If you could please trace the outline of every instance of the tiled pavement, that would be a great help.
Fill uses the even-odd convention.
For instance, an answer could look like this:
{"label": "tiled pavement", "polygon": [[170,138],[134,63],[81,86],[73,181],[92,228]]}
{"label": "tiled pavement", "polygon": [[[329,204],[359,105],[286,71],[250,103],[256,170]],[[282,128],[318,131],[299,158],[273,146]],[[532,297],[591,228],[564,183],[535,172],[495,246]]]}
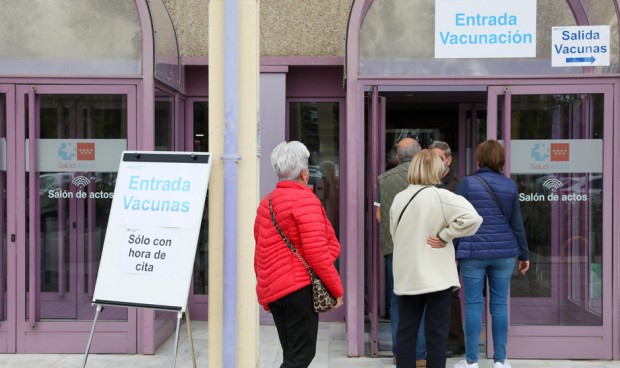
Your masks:
{"label": "tiled pavement", "polygon": [[[376,367],[393,368],[391,357],[367,358],[347,358],[346,353],[345,323],[320,323],[317,354],[310,367],[314,368]],[[172,367],[174,335],[167,342],[162,345],[154,355],[90,354],[87,363],[86,367],[92,368],[115,367],[147,368]],[[31,368],[81,367],[84,356],[80,354],[0,354],[0,367]],[[585,361],[551,360],[546,361],[536,360],[511,360],[512,367],[518,368],[620,368],[620,361]],[[281,362],[281,351],[275,327],[262,325],[260,329],[260,349],[259,368],[278,368]],[[197,367],[207,367],[207,327],[207,322],[192,322],[192,332],[196,354]],[[176,364],[178,368],[192,367],[191,350],[186,328],[182,326]],[[479,362],[481,368],[492,368],[492,361],[484,359]],[[462,357],[449,359],[446,366],[450,368]]]}

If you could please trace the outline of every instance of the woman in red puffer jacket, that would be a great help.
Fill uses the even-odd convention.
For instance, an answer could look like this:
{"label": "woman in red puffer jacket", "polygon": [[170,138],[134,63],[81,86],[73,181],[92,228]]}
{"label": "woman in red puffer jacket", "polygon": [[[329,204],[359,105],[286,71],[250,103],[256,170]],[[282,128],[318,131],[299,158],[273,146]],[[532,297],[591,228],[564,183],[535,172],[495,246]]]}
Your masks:
{"label": "woman in red puffer jacket", "polygon": [[322,281],[333,296],[337,298],[336,309],[343,305],[343,287],[334,263],[340,253],[340,245],[320,201],[307,185],[309,178],[308,164],[309,152],[303,143],[295,141],[283,142],[274,148],[271,157],[272,166],[279,179],[275,189],[262,200],[258,207],[254,227],[254,234],[256,243],[254,265],[257,281],[256,289],[259,303],[272,314],[283,350],[283,367],[307,367],[315,356],[319,317],[313,308],[312,291],[308,272],[304,265],[290,250],[275,227],[271,217],[269,202],[270,197],[276,221],[285,235]]}

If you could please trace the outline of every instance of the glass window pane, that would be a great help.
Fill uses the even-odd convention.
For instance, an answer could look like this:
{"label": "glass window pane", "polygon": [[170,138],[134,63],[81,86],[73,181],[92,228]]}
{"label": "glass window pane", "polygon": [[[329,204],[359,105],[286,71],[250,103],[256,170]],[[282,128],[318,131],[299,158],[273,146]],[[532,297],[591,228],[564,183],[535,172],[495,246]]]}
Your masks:
{"label": "glass window pane", "polygon": [[181,90],[181,82],[179,62],[179,53],[175,29],[167,9],[162,0],[151,0],[148,3],[153,25],[154,44],[155,52],[155,78],[177,90]]}
{"label": "glass window pane", "polygon": [[[92,293],[94,289],[110,211],[117,171],[105,171],[108,166],[117,167],[120,152],[126,148],[127,128],[127,96],[114,94],[88,95],[40,94],[36,98],[38,112],[37,133],[32,138],[36,138],[37,166],[34,178],[38,193],[27,193],[27,202],[35,201],[35,213],[29,213],[30,206],[26,204],[29,219],[26,223],[26,232],[37,231],[36,257],[38,266],[37,301],[39,319],[88,320],[94,318],[95,310],[92,306]],[[102,312],[100,318],[104,320],[127,320],[127,309],[110,307]],[[118,151],[117,158],[96,154],[103,151],[111,152]],[[41,156],[51,157],[53,162],[51,167]],[[30,179],[31,174],[26,172],[26,184]],[[27,258],[31,256],[26,247]],[[34,221],[29,220],[32,216],[36,217]],[[26,270],[27,280],[30,273]]]}
{"label": "glass window pane", "polygon": [[1,0],[0,25],[0,65],[3,75],[104,76],[139,76],[142,72],[142,38],[139,18],[134,0],[101,1],[97,0],[66,1],[62,0],[28,1],[11,1]]}
{"label": "glass window pane", "polygon": [[[207,202],[205,206],[201,223],[198,241],[194,266],[193,281],[193,287],[194,295],[200,294],[203,295],[208,295],[208,192],[207,195]],[[208,152],[208,104],[205,100],[204,102],[193,102],[193,128],[194,126],[193,141],[194,151],[199,152]]]}
{"label": "glass window pane", "polygon": [[175,149],[174,144],[175,134],[174,130],[175,118],[175,101],[173,96],[161,90],[156,89],[155,110],[155,150],[166,151],[170,151]]}
{"label": "glass window pane", "polygon": [[[536,58],[471,58],[447,59],[435,58],[435,0],[374,0],[364,19],[360,31],[359,72],[361,76],[432,76],[442,75],[471,76],[504,75],[541,75],[617,73],[619,64],[618,35],[618,24],[614,2],[610,0],[582,0],[582,7],[573,2],[550,0],[537,0]],[[611,44],[611,66],[590,68],[580,67],[551,67],[551,31],[553,26],[572,26],[577,25],[609,25],[612,37]]]}
{"label": "glass window pane", "polygon": [[310,174],[309,184],[321,201],[326,211],[327,215],[335,230],[337,235],[339,234],[339,203],[340,191],[339,168],[339,137],[340,117],[339,102],[294,102],[289,104],[289,114],[290,140],[298,140],[305,144],[310,152],[309,166]]}
{"label": "glass window pane", "polygon": [[7,111],[6,106],[6,94],[0,94],[0,163],[1,167],[0,174],[0,190],[3,194],[0,198],[0,299],[0,320],[6,320],[7,314],[7,307],[6,303],[7,299],[5,296],[7,291],[7,237],[6,230],[7,226],[6,219],[6,170],[6,115]]}

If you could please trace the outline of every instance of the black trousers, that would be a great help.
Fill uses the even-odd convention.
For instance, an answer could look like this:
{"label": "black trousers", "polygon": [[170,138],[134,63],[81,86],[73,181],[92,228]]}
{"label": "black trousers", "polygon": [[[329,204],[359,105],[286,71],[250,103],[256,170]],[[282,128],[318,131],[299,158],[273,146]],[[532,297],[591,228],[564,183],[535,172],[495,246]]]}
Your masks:
{"label": "black trousers", "polygon": [[[465,340],[462,313],[460,294],[460,289],[455,290],[452,295],[451,318],[449,334],[449,338],[448,345],[452,346],[460,347],[465,348]],[[460,277],[460,268],[457,264],[457,270]]]}
{"label": "black trousers", "polygon": [[452,297],[451,314],[451,320],[449,334],[449,340],[448,345],[450,346],[465,347],[465,339],[463,325],[462,315],[461,300],[459,294],[458,290],[453,293]]}
{"label": "black trousers", "polygon": [[398,300],[400,319],[397,334],[397,368],[412,368],[416,366],[416,352],[417,336],[424,307],[426,307],[425,334],[426,334],[427,368],[446,368],[446,359],[452,296],[452,288],[441,291],[417,295],[399,295]]}
{"label": "black trousers", "polygon": [[318,332],[319,316],[313,309],[312,290],[310,285],[283,297],[269,304],[269,307],[275,323],[283,352],[283,362],[279,368],[304,368],[308,367],[315,356]]}

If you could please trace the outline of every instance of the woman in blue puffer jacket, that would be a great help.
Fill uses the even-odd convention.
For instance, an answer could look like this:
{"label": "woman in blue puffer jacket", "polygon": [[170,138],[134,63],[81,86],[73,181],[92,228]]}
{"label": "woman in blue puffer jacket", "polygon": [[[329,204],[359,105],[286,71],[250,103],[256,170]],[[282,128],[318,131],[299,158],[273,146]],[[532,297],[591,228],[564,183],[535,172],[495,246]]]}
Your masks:
{"label": "woman in blue puffer jacket", "polygon": [[479,168],[476,173],[461,180],[455,193],[460,194],[470,201],[479,214],[483,217],[483,223],[473,236],[461,238],[456,246],[456,257],[459,262],[463,285],[465,308],[466,359],[456,364],[455,368],[478,367],[479,339],[482,327],[483,295],[485,279],[489,282],[490,311],[492,319],[492,334],[494,350],[494,368],[511,367],[506,358],[506,350],[508,330],[508,296],[511,276],[517,261],[519,270],[523,275],[529,269],[529,255],[516,186],[514,182],[502,174],[505,162],[505,152],[501,144],[495,140],[488,140],[477,146],[476,157]]}

